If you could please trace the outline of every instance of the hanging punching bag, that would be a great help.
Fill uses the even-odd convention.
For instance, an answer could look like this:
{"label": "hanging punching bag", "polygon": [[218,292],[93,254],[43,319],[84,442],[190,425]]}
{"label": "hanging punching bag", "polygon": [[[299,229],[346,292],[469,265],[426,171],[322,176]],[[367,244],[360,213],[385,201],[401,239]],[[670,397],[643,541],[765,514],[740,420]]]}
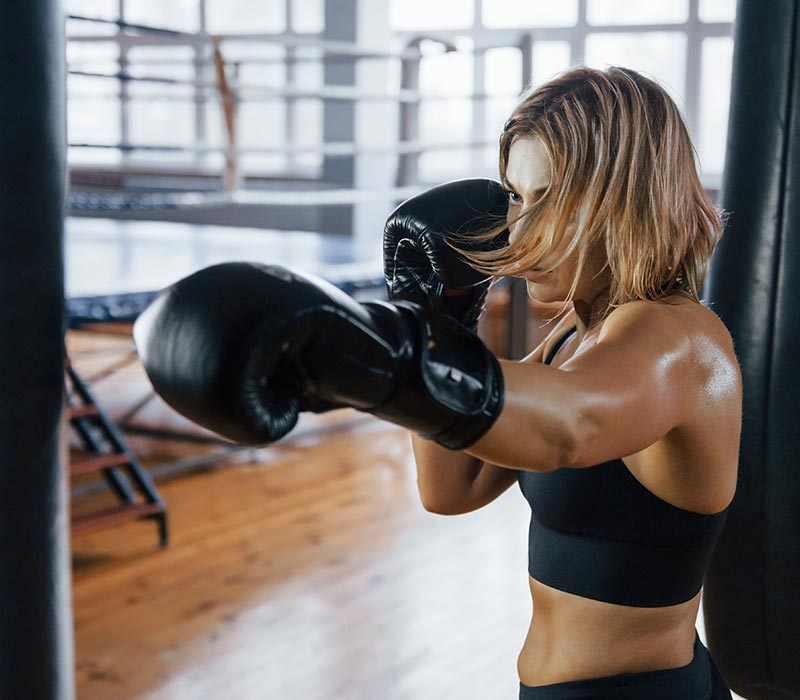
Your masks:
{"label": "hanging punching bag", "polygon": [[731,104],[726,163],[720,205],[731,213],[729,223],[712,261],[705,299],[731,330],[742,371],[744,394],[743,425],[737,491],[705,580],[703,606],[709,649],[733,691],[750,700],[787,700],[800,698],[800,402],[800,302],[800,20],[796,0],[740,0],[736,17]]}
{"label": "hanging punching bag", "polygon": [[59,438],[63,392],[64,353],[63,346],[64,311],[62,259],[62,231],[65,182],[64,75],[64,20],[57,0],[5,0],[0,3],[0,698],[7,700],[67,700],[74,696],[68,526],[65,470],[60,462]]}

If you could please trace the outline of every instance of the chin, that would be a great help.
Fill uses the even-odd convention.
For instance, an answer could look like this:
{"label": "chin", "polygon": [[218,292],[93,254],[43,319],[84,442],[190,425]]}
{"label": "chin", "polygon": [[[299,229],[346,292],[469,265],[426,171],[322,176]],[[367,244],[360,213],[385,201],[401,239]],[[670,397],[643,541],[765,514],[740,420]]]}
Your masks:
{"label": "chin", "polygon": [[562,302],[566,297],[568,290],[561,290],[555,285],[527,280],[527,294],[535,301],[541,303],[549,303]]}

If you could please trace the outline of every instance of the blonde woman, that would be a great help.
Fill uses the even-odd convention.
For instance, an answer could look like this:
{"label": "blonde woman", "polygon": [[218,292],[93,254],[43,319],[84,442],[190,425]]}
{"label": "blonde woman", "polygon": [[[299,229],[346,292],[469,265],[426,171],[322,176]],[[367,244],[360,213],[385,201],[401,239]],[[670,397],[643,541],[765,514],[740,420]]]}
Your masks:
{"label": "blonde woman", "polygon": [[[676,107],[660,86],[629,70],[576,68],[528,94],[509,120],[501,139],[500,182],[472,179],[442,185],[404,203],[390,217],[384,237],[389,300],[359,304],[325,282],[293,269],[230,262],[200,271],[166,289],[137,322],[134,334],[145,368],[161,397],[191,419],[233,440],[256,444],[278,439],[292,429],[300,412],[351,406],[413,430],[420,496],[426,509],[447,515],[483,507],[517,482],[531,506],[529,570],[534,619],[519,658],[520,698],[619,698],[657,700],[704,700],[731,696],[695,629],[702,579],[735,489],[741,413],[741,379],[729,334],[715,314],[700,303],[698,293],[723,222],[700,185],[687,132]],[[498,360],[474,333],[492,276],[522,275],[540,303],[563,302],[564,314],[543,343],[521,362]]]}
{"label": "blonde woman", "polygon": [[529,581],[534,615],[518,661],[522,699],[555,698],[730,698],[730,692],[695,630],[703,576],[736,488],[741,414],[741,378],[730,335],[718,317],[700,302],[699,293],[723,221],[699,182],[690,138],[677,107],[662,87],[632,70],[615,67],[602,71],[579,66],[526,94],[505,125],[500,141],[500,176],[508,198],[509,247],[484,252],[462,249],[478,270],[494,276],[512,275],[526,278],[530,296],[543,303],[563,301],[565,313],[539,347],[519,363],[501,362],[506,386],[504,410],[490,431],[468,449],[457,453],[414,435],[420,497],[428,510],[443,514],[466,513],[487,504],[517,482],[532,508],[529,547]]}

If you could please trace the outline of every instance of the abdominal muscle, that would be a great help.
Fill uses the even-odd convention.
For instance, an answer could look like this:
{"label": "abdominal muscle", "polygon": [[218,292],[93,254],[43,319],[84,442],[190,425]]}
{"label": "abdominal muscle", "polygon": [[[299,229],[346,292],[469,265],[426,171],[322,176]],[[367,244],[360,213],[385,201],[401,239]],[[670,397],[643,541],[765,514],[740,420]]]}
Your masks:
{"label": "abdominal muscle", "polygon": [[612,604],[585,598],[549,587],[529,577],[533,606],[533,614],[528,634],[518,660],[518,670],[521,682],[529,687],[573,680],[597,678],[621,674],[676,668],[689,664],[693,658],[696,621],[701,593],[681,604],[657,608],[644,608]]}

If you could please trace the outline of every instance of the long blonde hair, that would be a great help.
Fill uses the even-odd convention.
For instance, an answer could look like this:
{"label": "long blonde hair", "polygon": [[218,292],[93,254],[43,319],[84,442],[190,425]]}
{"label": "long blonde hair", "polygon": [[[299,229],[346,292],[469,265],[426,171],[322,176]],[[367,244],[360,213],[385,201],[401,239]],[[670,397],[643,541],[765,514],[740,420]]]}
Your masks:
{"label": "long blonde hair", "polygon": [[[715,207],[700,182],[695,162],[695,152],[680,111],[662,86],[632,70],[613,66],[603,71],[580,65],[527,92],[506,122],[500,138],[499,171],[504,185],[511,146],[515,138],[539,136],[551,160],[551,181],[543,196],[508,224],[520,223],[527,232],[505,248],[473,253],[455,245],[478,271],[500,277],[536,267],[553,255],[570,223],[578,223],[574,236],[554,267],[578,249],[577,271],[565,305],[572,300],[591,245],[602,247],[610,274],[609,309],[635,299],[658,300],[682,290],[698,301],[710,257],[725,225],[725,212]],[[486,239],[496,236],[502,226],[485,233]]]}

